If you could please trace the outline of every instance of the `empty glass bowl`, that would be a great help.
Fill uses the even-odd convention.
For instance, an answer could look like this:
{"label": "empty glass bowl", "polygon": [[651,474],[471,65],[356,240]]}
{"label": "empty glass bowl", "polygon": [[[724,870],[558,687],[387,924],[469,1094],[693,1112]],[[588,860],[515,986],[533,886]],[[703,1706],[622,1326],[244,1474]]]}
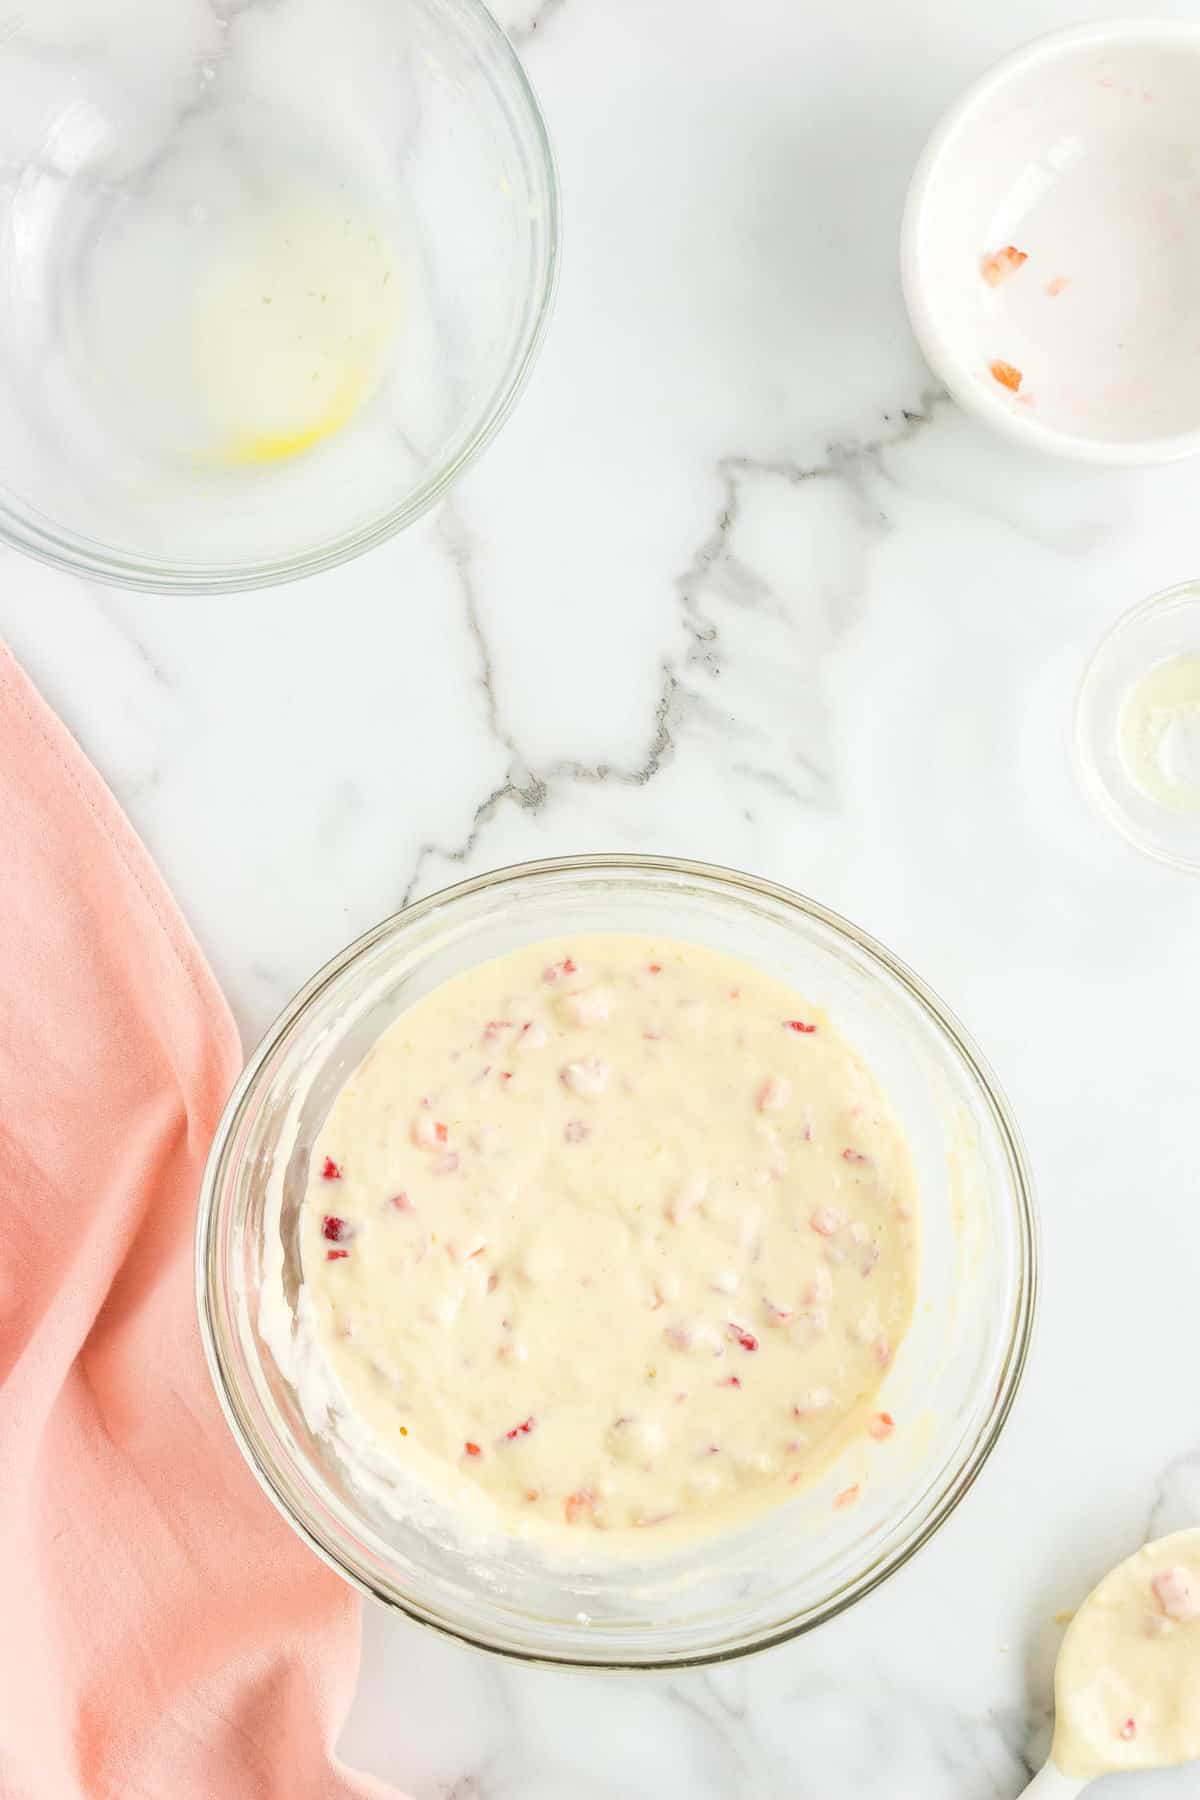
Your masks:
{"label": "empty glass bowl", "polygon": [[[232,1429],[264,1489],[309,1544],[355,1586],[425,1622],[480,1646],[539,1661],[629,1667],[670,1666],[736,1656],[809,1629],[851,1605],[905,1562],[956,1507],[995,1444],[1020,1383],[1036,1302],[1036,1230],[1029,1179],[1012,1119],[976,1049],[928,990],[879,944],[809,900],[748,875],[668,859],[584,857],[496,871],[409,907],[342,952],[291,1004],[251,1059],[218,1129],[201,1196],[197,1246],[198,1302],[210,1368]],[[296,1224],[312,1145],[334,1098],[373,1042],[404,1010],[442,981],[482,961],[547,936],[604,931],[668,934],[742,956],[812,997],[867,1060],[906,1127],[923,1195],[920,1289],[915,1319],[886,1377],[880,1400],[903,1427],[886,1446],[868,1440],[849,1446],[821,1481],[748,1527],[634,1564],[562,1566],[527,1545],[468,1546],[436,1512],[410,1509],[378,1464],[358,1481],[314,1408],[302,1365],[291,1367],[289,1333],[300,1277]],[[859,1482],[862,1496],[852,1509],[835,1510],[833,1496]]]}
{"label": "empty glass bowl", "polygon": [[210,592],[272,583],[329,566],[384,540],[424,510],[498,427],[529,369],[548,313],[557,263],[558,199],[551,153],[536,101],[508,41],[478,0],[295,0],[255,7],[240,0],[61,0],[21,10],[0,36],[0,538],[53,563],[129,586]]}

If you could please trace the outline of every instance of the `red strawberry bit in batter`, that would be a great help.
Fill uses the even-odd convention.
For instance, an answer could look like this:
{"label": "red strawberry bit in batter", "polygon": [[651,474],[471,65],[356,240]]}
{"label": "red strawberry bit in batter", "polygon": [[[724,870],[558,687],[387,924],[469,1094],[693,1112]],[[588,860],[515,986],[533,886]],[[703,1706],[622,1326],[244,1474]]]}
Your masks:
{"label": "red strawberry bit in batter", "polygon": [[321,1172],[323,1180],[330,1181],[342,1179],[343,1172],[340,1166],[330,1157],[326,1155]]}
{"label": "red strawberry bit in batter", "polygon": [[322,1236],[329,1241],[337,1243],[350,1234],[345,1221],[339,1217],[332,1215],[325,1215],[322,1225]]}
{"label": "red strawberry bit in batter", "polygon": [[870,1436],[877,1441],[885,1441],[893,1435],[895,1428],[895,1422],[891,1414],[887,1412],[881,1412],[874,1415],[870,1421],[867,1428]]}
{"label": "red strawberry bit in batter", "polygon": [[718,1387],[740,1389],[742,1385],[741,1379],[736,1375],[731,1375],[729,1377],[719,1380],[714,1384]]}
{"label": "red strawberry bit in batter", "polygon": [[473,1458],[481,1457],[482,1453],[481,1446],[477,1443],[469,1440],[465,1442],[464,1448],[466,1455]]}
{"label": "red strawberry bit in batter", "polygon": [[792,1083],[785,1077],[772,1076],[765,1079],[758,1090],[755,1103],[759,1113],[771,1113],[784,1111],[789,1104],[792,1096]]}
{"label": "red strawberry bit in batter", "polygon": [[1155,1575],[1150,1584],[1155,1598],[1163,1614],[1170,1619],[1181,1622],[1192,1620],[1200,1616],[1200,1588],[1185,1568],[1174,1566]]}
{"label": "red strawberry bit in batter", "polygon": [[853,1148],[848,1147],[842,1150],[842,1159],[850,1164],[861,1165],[868,1163],[870,1159],[867,1155]]}
{"label": "red strawberry bit in batter", "polygon": [[844,1510],[856,1503],[860,1496],[861,1484],[856,1483],[841,1491],[834,1499],[833,1506],[835,1510]]}
{"label": "red strawberry bit in batter", "polygon": [[759,1345],[757,1338],[743,1327],[731,1320],[727,1326],[727,1335],[744,1350],[748,1352],[758,1351]]}
{"label": "red strawberry bit in batter", "polygon": [[1137,1725],[1134,1717],[1127,1717],[1121,1726],[1119,1734],[1123,1741],[1131,1741],[1137,1737]]}
{"label": "red strawberry bit in batter", "polygon": [[675,1225],[682,1225],[692,1213],[703,1206],[708,1188],[707,1178],[702,1174],[696,1174],[680,1184],[671,1194],[664,1210],[669,1221]]}
{"label": "red strawberry bit in batter", "polygon": [[331,1249],[326,1252],[326,1260],[330,1262],[347,1258],[349,1254],[348,1250],[344,1249]]}
{"label": "red strawberry bit in batter", "polygon": [[648,972],[655,975],[660,974],[663,970],[663,965],[659,963],[650,963],[648,966]]}
{"label": "red strawberry bit in batter", "polygon": [[397,1212],[404,1214],[412,1214],[415,1210],[414,1204],[406,1192],[400,1192],[391,1196],[389,1203],[390,1207]]}
{"label": "red strawberry bit in batter", "polygon": [[547,983],[552,984],[563,978],[579,972],[577,966],[572,958],[568,957],[558,963],[547,966],[543,973],[543,980]]}
{"label": "red strawberry bit in batter", "polygon": [[513,1441],[522,1436],[530,1434],[534,1428],[534,1418],[530,1416],[507,1432],[505,1436],[507,1441]]}
{"label": "red strawberry bit in batter", "polygon": [[817,1025],[813,1023],[808,1023],[799,1019],[789,1019],[784,1021],[786,1028],[795,1033],[809,1035],[817,1032]]}
{"label": "red strawberry bit in batter", "polygon": [[981,266],[982,277],[989,285],[995,287],[1015,273],[1028,259],[1026,254],[1010,244],[999,251],[984,257]]}
{"label": "red strawberry bit in batter", "polygon": [[827,1206],[814,1208],[809,1221],[811,1229],[823,1238],[833,1238],[845,1223],[843,1216],[834,1209]]}

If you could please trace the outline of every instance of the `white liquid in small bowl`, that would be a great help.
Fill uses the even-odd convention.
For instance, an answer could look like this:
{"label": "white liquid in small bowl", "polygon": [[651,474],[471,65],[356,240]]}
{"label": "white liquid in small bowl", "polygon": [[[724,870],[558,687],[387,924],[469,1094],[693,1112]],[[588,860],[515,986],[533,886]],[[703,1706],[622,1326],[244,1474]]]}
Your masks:
{"label": "white liquid in small bowl", "polygon": [[1118,720],[1120,754],[1128,777],[1149,800],[1178,813],[1200,813],[1200,653],[1169,658],[1155,665],[1127,694]]}

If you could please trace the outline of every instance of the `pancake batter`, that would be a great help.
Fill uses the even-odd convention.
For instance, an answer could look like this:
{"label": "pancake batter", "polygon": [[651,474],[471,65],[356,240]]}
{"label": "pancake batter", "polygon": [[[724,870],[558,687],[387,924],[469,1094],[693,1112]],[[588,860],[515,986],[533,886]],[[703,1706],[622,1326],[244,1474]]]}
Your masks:
{"label": "pancake batter", "polygon": [[448,1493],[467,1480],[490,1499],[505,1531],[644,1531],[668,1522],[697,1533],[736,1524],[811,1480],[851,1436],[890,1437],[896,1424],[875,1397],[913,1312],[917,1265],[915,1180],[901,1129],[869,1073],[820,1012],[750,965],[692,944],[611,934],[529,946],[448,982],[411,1008],[372,1050],[338,1097],[315,1146],[301,1225],[302,1262],[319,1344],[353,1409],[395,1458]]}
{"label": "pancake batter", "polygon": [[1056,1722],[1051,1759],[1065,1774],[1086,1779],[1111,1771],[1174,1765],[1200,1757],[1200,1529],[1174,1534],[1142,1549],[1111,1572],[1093,1591],[1074,1618],[1062,1643],[1056,1673]]}

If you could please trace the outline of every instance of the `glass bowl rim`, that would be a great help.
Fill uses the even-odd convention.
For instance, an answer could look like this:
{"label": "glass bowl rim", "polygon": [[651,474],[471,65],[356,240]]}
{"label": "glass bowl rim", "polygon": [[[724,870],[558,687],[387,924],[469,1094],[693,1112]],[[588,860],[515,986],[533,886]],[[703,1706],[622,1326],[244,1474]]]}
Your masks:
{"label": "glass bowl rim", "polygon": [[[277,1016],[252,1052],[228,1099],[213,1138],[200,1190],[195,1237],[196,1304],[206,1361],[222,1412],[247,1465],[276,1510],[328,1567],[366,1596],[451,1640],[524,1664],[615,1672],[659,1672],[726,1663],[793,1640],[836,1618],[906,1565],[957,1509],[991,1456],[1016,1399],[1032,1345],[1040,1301],[1040,1227],[1028,1159],[1018,1127],[989,1064],[957,1018],[927,984],[879,941],[846,918],[788,886],[723,865],[664,855],[602,852],[531,860],[502,866],[457,882],[401,907],[351,942],[314,974]],[[436,910],[479,893],[537,877],[586,873],[681,875],[780,902],[842,937],[895,980],[962,1057],[996,1130],[1008,1172],[1016,1226],[1017,1276],[1007,1335],[990,1402],[971,1443],[910,1535],[885,1555],[867,1564],[809,1610],[732,1646],[649,1658],[600,1660],[500,1643],[431,1615],[418,1605],[379,1587],[353,1569],[298,1516],[268,1470],[242,1413],[236,1388],[228,1378],[211,1296],[217,1256],[217,1199],[231,1144],[262,1067],[291,1029],[343,972],[387,937]]]}
{"label": "glass bowl rim", "polygon": [[[1200,610],[1200,577],[1193,577],[1152,593],[1124,610],[1105,630],[1087,660],[1076,691],[1073,734],[1076,769],[1085,794],[1099,816],[1131,847],[1162,865],[1187,875],[1200,876],[1200,857],[1178,852],[1156,841],[1149,832],[1139,828],[1101,772],[1095,748],[1096,733],[1088,712],[1095,687],[1104,672],[1105,661],[1122,647],[1127,637],[1149,618],[1170,613],[1175,608]],[[1147,674],[1161,657],[1145,664],[1141,672]]]}
{"label": "glass bowl rim", "polygon": [[303,553],[227,563],[163,562],[116,548],[50,520],[33,508],[13,509],[5,489],[0,486],[0,544],[72,574],[127,589],[184,595],[226,594],[277,586],[337,567],[388,541],[429,511],[500,430],[524,388],[542,344],[557,289],[561,258],[561,189],[553,148],[540,102],[513,43],[482,0],[442,0],[468,16],[494,43],[515,99],[530,128],[536,154],[536,182],[545,222],[546,243],[536,298],[487,401],[451,460],[436,468],[408,497],[372,522]]}

